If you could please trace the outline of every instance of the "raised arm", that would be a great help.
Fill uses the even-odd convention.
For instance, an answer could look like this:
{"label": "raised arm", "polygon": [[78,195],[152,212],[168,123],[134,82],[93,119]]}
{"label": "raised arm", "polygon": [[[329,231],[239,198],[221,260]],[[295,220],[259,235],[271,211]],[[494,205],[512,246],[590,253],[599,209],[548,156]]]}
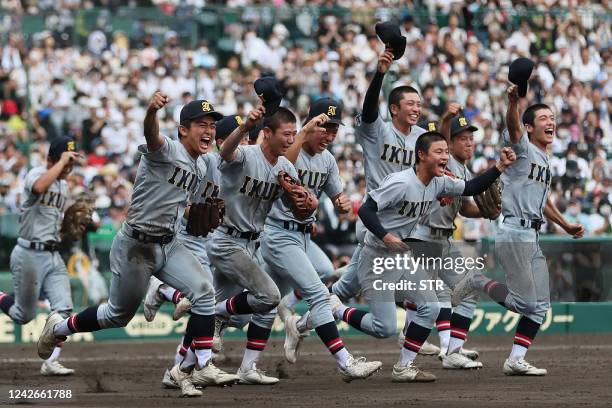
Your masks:
{"label": "raised arm", "polygon": [[61,156],[59,160],[50,168],[36,180],[32,186],[32,192],[37,195],[43,194],[53,183],[59,176],[65,167],[79,158],[79,154],[73,151],[64,151]]}
{"label": "raised arm", "polygon": [[514,144],[518,143],[522,136],[523,130],[520,121],[519,109],[519,105],[518,86],[514,85],[509,87],[507,92],[509,101],[507,110],[506,115],[506,124],[510,137],[511,142]]}
{"label": "raised arm", "polygon": [[385,73],[387,72],[393,60],[393,55],[392,50],[387,48],[379,57],[377,70],[367,90],[364,100],[362,110],[362,121],[365,123],[371,123],[375,122],[379,114],[379,98]]}
{"label": "raised arm", "polygon": [[466,182],[462,196],[471,196],[479,194],[485,191],[501,174],[508,167],[516,160],[516,155],[512,149],[508,147],[502,149],[501,156],[496,165],[492,167],[479,176]]}
{"label": "raised arm", "polygon": [[148,151],[156,151],[162,146],[164,142],[159,132],[159,122],[157,116],[158,111],[168,104],[169,100],[168,95],[157,90],[151,99],[145,115],[143,129]]}
{"label": "raised arm", "polygon": [[446,111],[443,115],[441,119],[440,128],[440,132],[446,139],[450,144],[451,131],[451,127],[453,118],[461,111],[462,107],[459,103],[451,102],[448,106]]}
{"label": "raised arm", "polygon": [[569,223],[564,217],[553,202],[548,197],[544,210],[544,215],[548,218],[553,222],[561,227],[565,231],[574,238],[580,238],[584,235],[585,229],[581,224],[577,223]]}
{"label": "raised arm", "polygon": [[257,122],[262,119],[265,113],[265,109],[261,104],[257,107],[249,112],[247,119],[244,123],[239,126],[227,137],[222,145],[219,153],[222,159],[228,162],[234,161],[236,154],[236,150],[241,141],[250,130],[255,127]]}
{"label": "raised arm", "polygon": [[294,143],[290,146],[285,155],[286,158],[294,164],[296,163],[297,159],[302,148],[302,146],[308,136],[311,132],[324,131],[326,130],[320,127],[330,119],[326,114],[322,114],[313,118],[307,123],[303,126],[296,136]]}

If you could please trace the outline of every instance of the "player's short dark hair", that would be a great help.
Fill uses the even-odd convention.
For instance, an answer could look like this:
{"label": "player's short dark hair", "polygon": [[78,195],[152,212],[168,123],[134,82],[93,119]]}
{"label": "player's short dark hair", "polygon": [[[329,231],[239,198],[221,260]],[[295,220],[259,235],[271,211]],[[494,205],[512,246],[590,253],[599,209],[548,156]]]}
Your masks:
{"label": "player's short dark hair", "polygon": [[423,151],[423,152],[427,153],[433,142],[440,141],[445,141],[446,143],[446,138],[440,133],[436,131],[431,132],[426,132],[420,135],[417,139],[415,146],[415,164],[419,164],[419,154],[418,156],[419,151]]}
{"label": "player's short dark hair", "polygon": [[534,104],[528,107],[523,114],[522,119],[523,125],[527,124],[531,126],[534,126],[535,116],[536,111],[537,111],[541,109],[548,109],[552,111],[552,110],[548,105],[541,103],[537,103],[539,104]]}
{"label": "player's short dark hair", "polygon": [[279,107],[277,111],[273,115],[264,118],[263,125],[264,129],[266,127],[270,129],[274,132],[283,124],[288,123],[297,123],[297,119],[294,113],[288,109],[284,107]]}
{"label": "player's short dark hair", "polygon": [[388,99],[388,108],[390,115],[392,115],[391,110],[391,104],[399,107],[401,99],[402,99],[404,94],[409,93],[415,93],[420,96],[419,92],[415,88],[411,86],[403,85],[405,86],[399,86],[393,89],[390,93]]}

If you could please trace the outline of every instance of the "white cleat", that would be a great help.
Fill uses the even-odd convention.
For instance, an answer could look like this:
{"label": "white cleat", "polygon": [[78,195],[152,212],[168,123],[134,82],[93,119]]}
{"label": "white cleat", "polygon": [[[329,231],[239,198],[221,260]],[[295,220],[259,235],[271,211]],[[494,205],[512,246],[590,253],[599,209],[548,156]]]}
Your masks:
{"label": "white cleat", "polygon": [[212,353],[221,353],[223,350],[223,333],[227,326],[228,319],[219,316],[215,316],[215,326],[213,338]]}
{"label": "white cleat", "polygon": [[255,363],[253,363],[250,369],[246,371],[242,371],[242,367],[239,368],[237,375],[239,378],[238,384],[251,385],[273,385],[279,382],[278,378],[266,375],[265,372],[257,368]]}
{"label": "white cleat", "polygon": [[[425,341],[421,347],[418,353],[420,355],[424,355],[428,356],[432,355],[436,355],[440,354],[441,350],[439,347],[427,341]],[[403,347],[403,343],[402,341],[402,345]]]}
{"label": "white cleat", "polygon": [[171,373],[171,369],[166,369],[163,376],[162,380],[162,384],[167,388],[172,389],[180,389],[181,387],[179,383],[172,377]]}
{"label": "white cleat", "polygon": [[38,354],[41,359],[46,360],[51,357],[54,349],[58,343],[66,340],[67,336],[56,336],[54,333],[54,327],[65,319],[57,312],[53,312],[48,317],[42,331],[37,344]]}
{"label": "white cleat", "polygon": [[309,335],[309,332],[302,333],[298,330],[297,323],[301,317],[294,315],[288,317],[285,321],[285,330],[284,353],[285,357],[288,362],[293,364],[296,362],[300,346],[303,339]]}
{"label": "white cleat", "polygon": [[392,382],[434,382],[436,379],[435,375],[421,370],[412,362],[405,366],[400,366],[398,362],[398,364],[394,365],[392,375]]}
{"label": "white cleat", "polygon": [[463,348],[461,348],[460,353],[461,354],[466,357],[472,360],[474,360],[478,359],[479,355],[479,351]]}
{"label": "white cleat", "polygon": [[228,373],[218,368],[209,360],[205,366],[199,369],[195,368],[192,373],[192,381],[194,385],[205,386],[222,386],[236,383],[239,380],[237,375]]}
{"label": "white cleat", "polygon": [[183,297],[175,307],[175,309],[173,313],[173,320],[176,321],[178,320],[191,310],[192,304],[190,300],[185,297]]}
{"label": "white cleat", "polygon": [[288,293],[290,294],[284,296],[280,301],[277,307],[277,312],[282,322],[286,322],[286,321],[290,316],[294,315],[294,310],[293,308],[288,306],[287,301],[288,303],[288,297],[293,294],[292,293]]}
{"label": "white cleat", "polygon": [[336,317],[339,309],[343,307],[344,306],[338,296],[334,294],[330,294],[329,298],[330,306],[333,316]]}
{"label": "white cleat", "polygon": [[361,357],[355,358],[351,355],[348,360],[345,368],[338,367],[338,370],[342,377],[342,380],[348,383],[352,381],[352,380],[368,378],[382,367],[382,362],[378,361],[366,361],[365,357]]}
{"label": "white cleat", "polygon": [[149,285],[144,301],[144,316],[147,322],[151,322],[154,320],[155,316],[161,305],[165,302],[165,298],[163,296],[159,291],[160,285],[152,281]]}
{"label": "white cleat", "polygon": [[543,376],[547,375],[547,370],[538,368],[532,365],[522,358],[520,360],[514,361],[506,359],[503,366],[503,373],[507,375],[537,376]]}
{"label": "white cleat", "polygon": [[180,370],[178,363],[170,371],[170,376],[173,381],[180,385],[181,393],[181,397],[198,397],[203,395],[203,393],[195,387],[192,381],[192,377],[191,373],[187,373]]}
{"label": "white cleat", "polygon": [[44,361],[41,367],[40,371],[41,375],[46,376],[65,376],[72,375],[75,371],[74,369],[66,368],[56,360],[51,362],[47,361]]}
{"label": "white cleat", "polygon": [[473,284],[473,278],[475,273],[472,269],[467,272],[464,275],[458,283],[452,288],[451,297],[451,305],[454,307],[458,306],[462,300],[472,295],[477,290]]}
{"label": "white cleat", "polygon": [[479,369],[483,367],[482,363],[478,361],[474,361],[460,353],[456,352],[449,355],[443,356],[442,360],[442,364],[443,368],[448,369]]}

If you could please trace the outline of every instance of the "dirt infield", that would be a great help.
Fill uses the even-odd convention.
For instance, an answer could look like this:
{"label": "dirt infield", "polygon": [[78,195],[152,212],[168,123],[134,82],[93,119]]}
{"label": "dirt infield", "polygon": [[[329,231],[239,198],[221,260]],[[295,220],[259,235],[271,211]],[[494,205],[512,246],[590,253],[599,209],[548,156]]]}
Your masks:
{"label": "dirt infield", "polygon": [[[346,343],[354,354],[384,361],[383,370],[368,380],[344,384],[335,371],[334,363],[318,339],[311,337],[305,343],[297,365],[289,365],[281,358],[282,342],[276,339],[271,342],[259,365],[267,372],[281,377],[281,382],[275,386],[239,386],[205,389],[203,399],[178,399],[179,391],[164,389],[160,382],[164,369],[169,365],[175,345],[167,342],[129,343],[66,344],[63,357],[64,364],[78,371],[73,377],[48,378],[38,375],[40,364],[33,345],[0,347],[0,404],[24,404],[40,406],[107,406],[118,407],[195,406],[301,407],[306,406],[422,406],[431,407],[454,406],[487,407],[520,406],[556,407],[565,406],[609,406],[612,401],[612,335],[539,336],[528,355],[531,362],[548,369],[548,376],[540,378],[505,377],[500,368],[508,353],[512,337],[474,337],[468,345],[480,351],[484,369],[465,372],[443,370],[437,358],[420,356],[417,361],[421,367],[434,373],[438,378],[437,382],[428,384],[394,384],[390,382],[390,372],[399,352],[394,339],[347,338]],[[9,398],[11,389],[72,390],[71,400],[48,399],[20,401]],[[238,367],[244,342],[234,341],[226,343],[228,360],[218,366],[229,371]]]}

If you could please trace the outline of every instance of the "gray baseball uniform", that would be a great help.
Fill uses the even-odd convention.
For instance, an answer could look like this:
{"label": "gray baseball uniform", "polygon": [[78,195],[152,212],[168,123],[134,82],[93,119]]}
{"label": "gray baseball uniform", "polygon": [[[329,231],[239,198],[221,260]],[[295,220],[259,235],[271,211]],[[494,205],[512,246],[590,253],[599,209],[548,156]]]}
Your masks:
{"label": "gray baseball uniform", "polygon": [[[454,231],[454,221],[461,208],[463,201],[470,199],[466,197],[455,197],[452,204],[443,207],[437,199],[433,202],[431,211],[422,218],[411,237],[432,243],[432,256],[437,256],[443,258],[457,258],[461,256],[460,247],[451,239]],[[432,278],[439,277],[444,283],[444,288],[436,292],[443,308],[451,308],[450,287],[454,287],[463,275],[457,273],[453,270],[437,269],[431,274]],[[459,163],[451,154],[446,168],[460,179],[467,181],[474,178],[466,165]],[[479,296],[475,293],[462,300],[463,301],[452,311],[466,317],[471,318],[476,307]]]}
{"label": "gray baseball uniform", "polygon": [[502,214],[505,220],[496,235],[495,248],[496,257],[505,271],[509,293],[505,301],[506,305],[513,310],[528,317],[541,324],[550,305],[549,278],[546,260],[539,246],[539,232],[530,226],[534,220],[540,222],[544,219],[543,212],[550,191],[551,179],[549,156],[530,142],[526,132],[516,144],[511,143],[510,136],[506,128],[503,133],[504,142],[513,148],[517,156],[516,162],[501,175],[502,187]]}
{"label": "gray baseball uniform", "polygon": [[[230,162],[221,160],[219,167],[221,174],[220,195],[226,202],[224,223],[216,230],[206,245],[208,256],[215,268],[215,272],[225,276],[224,286],[233,286],[232,290],[227,288],[223,289],[228,297],[241,293],[245,288],[248,292],[247,301],[250,308],[257,314],[265,314],[275,308],[280,300],[279,290],[268,274],[264,272],[254,259],[259,243],[258,238],[263,229],[265,220],[275,201],[284,194],[277,180],[279,171],[285,171],[296,179],[298,175],[293,165],[284,157],[279,157],[276,164],[272,165],[265,157],[259,145],[244,146],[237,146],[235,158]],[[262,327],[271,327],[272,321],[268,321]]]}
{"label": "gray baseball uniform", "polygon": [[[199,158],[194,160],[181,143],[164,136],[164,144],[157,151],[148,151],[147,145],[140,145],[139,150],[142,154],[136,177],[133,196],[126,221],[113,241],[110,256],[112,276],[109,303],[99,307],[97,311],[98,322],[101,328],[123,326],[129,322],[138,308],[147,288],[149,277],[153,275],[184,293],[192,303],[192,313],[200,315],[214,315],[214,292],[211,280],[194,255],[175,238],[179,223],[189,199],[198,188],[206,173],[206,164]],[[155,244],[151,240],[160,241]]]}
{"label": "gray baseball uniform", "polygon": [[[410,168],[414,165],[415,159],[414,149],[418,136],[427,131],[417,126],[412,126],[409,134],[405,135],[393,126],[392,122],[385,122],[379,115],[373,123],[366,123],[359,121],[356,131],[357,142],[362,146],[364,161],[364,168],[366,179],[366,192],[376,189],[384,178],[390,174]],[[357,278],[357,265],[366,231],[362,223],[358,219],[356,228],[358,244],[347,268],[341,278],[332,287],[333,292],[341,298],[345,300],[355,296],[359,290],[359,286]]]}
{"label": "gray baseball uniform", "polygon": [[[279,288],[288,286],[299,289],[309,306],[313,323],[315,327],[334,321],[329,302],[329,293],[325,286],[322,282],[308,256],[309,249],[311,245],[309,227],[315,220],[315,212],[305,220],[297,220],[290,209],[279,199],[272,208],[265,224],[265,233],[262,239],[261,251]],[[335,197],[342,192],[342,184],[335,159],[331,153],[326,150],[319,154],[312,156],[302,149],[295,164],[301,182],[312,193],[319,198],[324,191],[329,198]],[[284,286],[283,281],[289,284]]]}
{"label": "gray baseball uniform", "polygon": [[[409,300],[417,305],[417,313],[413,321],[425,328],[432,328],[440,308],[434,288],[428,287],[424,288],[420,287],[421,283],[431,279],[424,267],[416,267],[396,264],[386,266],[380,275],[374,272],[380,265],[378,260],[385,258],[395,258],[398,254],[388,249],[384,243],[368,230],[365,239],[365,243],[358,262],[358,277],[362,292],[370,307],[370,312],[361,320],[361,327],[365,332],[377,337],[388,337],[396,333],[395,291],[381,289],[380,282],[393,283],[404,280],[415,285],[415,289],[402,291],[401,298]],[[377,203],[379,220],[385,229],[403,240],[409,239],[418,225],[420,219],[430,211],[434,202],[440,196],[460,196],[465,188],[465,181],[458,179],[454,179],[447,176],[433,178],[428,185],[424,185],[417,176],[414,167],[391,175],[385,178],[378,189],[369,192],[368,196]],[[406,253],[414,258],[420,257],[422,246],[413,242],[409,244],[412,250]]]}
{"label": "gray baseball uniform", "polygon": [[[35,317],[37,300],[41,294],[50,302],[52,311],[57,311],[65,317],[70,315],[72,308],[70,285],[66,267],[56,248],[60,238],[59,234],[64,207],[68,196],[68,186],[66,180],[55,180],[43,194],[35,194],[32,189],[35,183],[48,169],[42,166],[31,169],[26,176],[24,184],[24,198],[21,210],[19,237],[10,257],[10,268],[13,276],[14,292],[14,303],[7,313],[16,323],[25,324]],[[45,251],[43,245],[49,245]]]}

